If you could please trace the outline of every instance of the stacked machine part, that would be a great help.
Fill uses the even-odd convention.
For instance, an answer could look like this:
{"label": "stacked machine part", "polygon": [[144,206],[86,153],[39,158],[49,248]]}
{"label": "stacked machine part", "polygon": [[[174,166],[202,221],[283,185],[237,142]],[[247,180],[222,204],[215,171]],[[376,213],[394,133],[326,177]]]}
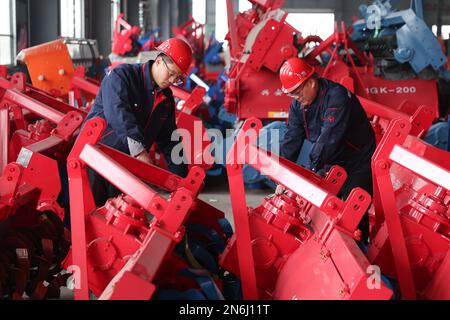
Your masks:
{"label": "stacked machine part", "polygon": [[67,276],[62,273],[61,262],[65,259],[70,246],[70,235],[64,225],[65,213],[60,184],[65,182],[60,176],[60,171],[70,150],[85,116],[85,112],[63,102],[41,90],[26,83],[25,73],[16,73],[9,77],[5,73],[0,76],[0,115],[1,131],[0,148],[1,152],[0,167],[2,172],[0,188],[0,242],[2,247],[1,266],[1,288],[3,297],[17,299],[27,298],[38,299],[58,297],[60,287],[65,284]]}

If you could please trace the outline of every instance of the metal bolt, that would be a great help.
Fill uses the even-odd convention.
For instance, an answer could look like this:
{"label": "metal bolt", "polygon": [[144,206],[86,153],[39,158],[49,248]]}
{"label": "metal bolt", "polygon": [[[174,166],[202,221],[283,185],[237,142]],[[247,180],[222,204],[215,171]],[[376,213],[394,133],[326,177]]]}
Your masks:
{"label": "metal bolt", "polygon": [[45,80],[45,76],[42,74],[38,76],[38,80],[40,81],[44,81]]}
{"label": "metal bolt", "polygon": [[74,169],[77,168],[78,165],[77,164],[75,161],[71,161],[70,163],[70,167]]}
{"label": "metal bolt", "polygon": [[330,209],[335,209],[336,205],[333,201],[329,201],[327,205]]}
{"label": "metal bolt", "polygon": [[383,170],[387,168],[387,166],[386,162],[383,161],[378,164],[379,168],[383,169]]}
{"label": "metal bolt", "polygon": [[66,73],[64,69],[59,69],[58,72],[58,74],[62,76],[66,74],[64,73]]}

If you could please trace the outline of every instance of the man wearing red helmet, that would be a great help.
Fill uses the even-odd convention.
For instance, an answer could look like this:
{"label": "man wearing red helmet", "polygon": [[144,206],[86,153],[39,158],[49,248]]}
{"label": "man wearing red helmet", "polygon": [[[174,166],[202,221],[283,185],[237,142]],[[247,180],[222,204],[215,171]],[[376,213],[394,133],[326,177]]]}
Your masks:
{"label": "man wearing red helmet", "polygon": [[[356,96],[340,84],[318,77],[313,68],[303,60],[298,58],[291,58],[282,65],[280,72],[280,77],[283,92],[293,98],[289,114],[287,130],[281,148],[281,156],[291,161],[296,162],[305,139],[309,141],[312,145],[309,157],[310,163],[308,168],[315,172],[327,171],[333,165],[339,165],[347,171],[348,177],[340,192],[341,197],[346,198],[354,187],[360,187],[372,194],[371,158],[376,147],[374,132],[365,112]],[[358,228],[362,231],[362,240],[367,243],[369,230],[368,214],[366,213]],[[280,185],[275,192],[280,193],[284,191]]]}
{"label": "man wearing red helmet", "polygon": [[[172,133],[176,130],[175,115],[175,104],[170,85],[180,85],[186,75],[192,59],[192,51],[189,45],[181,39],[171,38],[157,47],[158,54],[156,58],[143,64],[122,64],[113,69],[103,80],[98,94],[85,121],[94,117],[101,117],[106,120],[107,124],[101,143],[128,154],[144,162],[151,163],[148,151],[152,144],[156,142],[168,165],[169,170],[182,176],[186,174],[186,166],[174,164],[171,158],[171,151],[178,142],[171,140]],[[103,205],[107,198],[117,195],[118,190],[94,171],[89,170],[89,178],[97,205]]]}

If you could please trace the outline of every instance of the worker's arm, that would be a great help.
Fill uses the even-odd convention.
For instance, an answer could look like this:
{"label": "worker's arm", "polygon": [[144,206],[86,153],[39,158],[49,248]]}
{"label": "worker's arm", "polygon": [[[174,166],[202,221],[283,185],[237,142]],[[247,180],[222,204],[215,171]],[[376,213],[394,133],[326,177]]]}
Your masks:
{"label": "worker's arm", "polygon": [[293,162],[296,162],[298,157],[305,138],[305,134],[304,121],[299,115],[301,111],[295,109],[299,107],[297,107],[295,101],[293,101],[290,107],[290,110],[288,120],[287,130],[284,137],[281,149],[281,156]]}
{"label": "worker's arm", "polygon": [[113,69],[108,76],[105,77],[102,83],[102,99],[104,110],[104,114],[107,122],[112,129],[122,142],[123,144],[128,145],[131,155],[135,156],[144,150],[144,137],[135,115],[130,104],[129,87],[128,80],[122,70]]}
{"label": "worker's arm", "polygon": [[[188,169],[185,161],[177,161],[177,164],[175,164],[172,158],[172,151],[175,146],[181,142],[176,139],[172,139],[172,134],[177,137],[176,130],[175,111],[174,102],[172,102],[173,107],[170,107],[171,111],[167,119],[162,127],[160,132],[157,138],[157,144],[159,149],[164,156],[168,167],[171,172],[183,177],[187,176]],[[184,156],[182,155],[176,154],[173,156]]]}
{"label": "worker's arm", "polygon": [[335,154],[345,135],[350,119],[351,108],[349,104],[350,100],[345,91],[340,91],[334,97],[333,95],[332,103],[325,109],[322,121],[321,132],[310,153],[311,167],[312,171],[317,171],[323,168]]}

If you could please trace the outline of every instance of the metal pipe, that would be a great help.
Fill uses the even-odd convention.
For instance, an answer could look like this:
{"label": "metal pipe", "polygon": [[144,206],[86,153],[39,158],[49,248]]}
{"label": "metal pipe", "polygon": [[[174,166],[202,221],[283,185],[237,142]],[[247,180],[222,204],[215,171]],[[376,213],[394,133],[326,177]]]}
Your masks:
{"label": "metal pipe", "polygon": [[[234,19],[234,12],[232,0],[227,0],[227,14],[228,24],[230,32],[231,42],[231,56],[235,59],[238,51],[238,47],[237,32],[236,25]],[[216,15],[218,14],[216,11]]]}
{"label": "metal pipe", "polygon": [[160,219],[159,211],[149,207],[154,199],[159,199],[158,203],[166,203],[166,200],[162,198],[152,189],[107,155],[102,152],[96,147],[89,144],[86,144],[80,154],[79,158],[95,171],[109,181],[123,192],[129,195],[141,206],[146,210],[153,213],[156,218]]}
{"label": "metal pipe", "polygon": [[57,111],[50,107],[20,92],[16,89],[8,89],[4,95],[4,99],[9,101],[35,113],[40,116],[49,120],[55,123],[59,123],[64,118],[65,114],[61,112]]}

